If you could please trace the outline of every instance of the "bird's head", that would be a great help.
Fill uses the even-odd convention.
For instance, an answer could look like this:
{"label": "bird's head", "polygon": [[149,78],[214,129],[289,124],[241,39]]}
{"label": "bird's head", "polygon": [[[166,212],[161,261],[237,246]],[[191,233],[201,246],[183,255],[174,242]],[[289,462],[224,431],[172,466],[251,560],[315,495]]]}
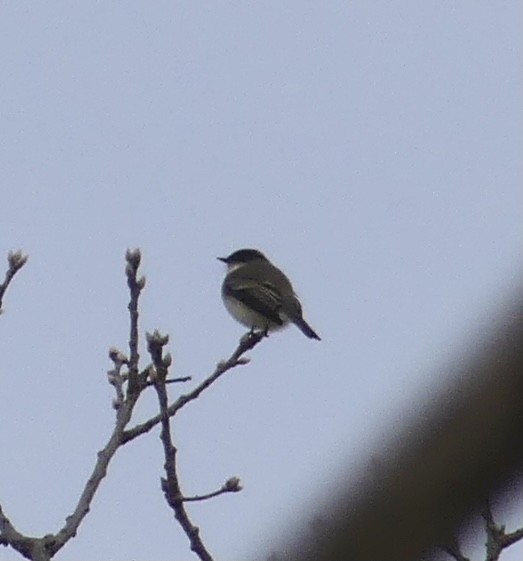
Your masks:
{"label": "bird's head", "polygon": [[241,249],[234,252],[226,257],[218,257],[217,259],[225,263],[229,270],[236,268],[242,265],[256,261],[267,261],[267,259],[260,251],[253,249]]}

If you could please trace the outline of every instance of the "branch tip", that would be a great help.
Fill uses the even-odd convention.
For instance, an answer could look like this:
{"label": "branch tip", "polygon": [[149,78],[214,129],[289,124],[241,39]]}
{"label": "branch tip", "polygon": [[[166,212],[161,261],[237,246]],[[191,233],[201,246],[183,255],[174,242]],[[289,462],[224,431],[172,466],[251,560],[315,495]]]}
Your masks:
{"label": "branch tip", "polygon": [[20,249],[15,251],[9,251],[8,256],[8,261],[10,269],[17,270],[24,266],[28,259],[28,255],[24,255]]}
{"label": "branch tip", "polygon": [[117,365],[128,364],[128,357],[116,348],[112,346],[109,350],[109,358]]}
{"label": "branch tip", "polygon": [[141,252],[139,248],[134,248],[136,249],[127,249],[125,257],[128,264],[132,269],[137,270],[140,264],[141,260]]}
{"label": "branch tip", "polygon": [[242,490],[243,488],[240,479],[237,477],[230,477],[225,483],[222,488],[224,491],[231,492],[238,492]]}
{"label": "branch tip", "polygon": [[169,340],[169,335],[167,334],[163,336],[161,334],[156,328],[152,333],[146,332],[146,340],[148,344],[149,350],[154,346],[158,346],[162,347],[168,344]]}

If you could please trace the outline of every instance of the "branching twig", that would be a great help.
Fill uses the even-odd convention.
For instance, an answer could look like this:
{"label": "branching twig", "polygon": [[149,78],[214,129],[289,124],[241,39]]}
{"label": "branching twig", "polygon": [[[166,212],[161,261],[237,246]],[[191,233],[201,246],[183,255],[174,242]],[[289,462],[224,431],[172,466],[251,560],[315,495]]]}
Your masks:
{"label": "branching twig", "polygon": [[487,550],[486,561],[498,561],[501,553],[504,549],[515,543],[523,538],[523,528],[507,534],[504,525],[498,526],[495,522],[490,504],[488,500],[484,502],[484,504],[481,513],[485,523],[485,530],[487,535],[486,548]]}
{"label": "branching twig", "polygon": [[28,255],[23,255],[19,249],[17,252],[8,252],[8,262],[9,266],[7,272],[6,270],[4,281],[0,285],[0,314],[2,310],[2,301],[5,293],[9,285],[16,274],[26,263],[28,259]]}
{"label": "branching twig", "polygon": [[[490,503],[487,499],[483,504],[481,511],[481,515],[484,521],[486,536],[486,561],[498,561],[502,551],[506,548],[523,539],[523,527],[516,530],[510,533],[505,533],[505,525],[498,526],[494,519]],[[470,561],[467,557],[462,554],[457,540],[450,544],[439,548],[458,561]]]}
{"label": "branching twig", "polygon": [[[89,511],[94,496],[107,472],[108,465],[123,442],[122,435],[131,418],[134,407],[144,386],[141,382],[147,375],[147,371],[139,374],[137,369],[138,353],[137,349],[138,341],[137,335],[138,331],[138,300],[144,284],[144,279],[136,280],[137,269],[139,262],[139,251],[127,252],[127,266],[126,270],[130,292],[131,332],[130,341],[131,355],[135,372],[135,391],[128,391],[125,398],[123,392],[124,376],[121,372],[122,364],[132,364],[126,357],[113,348],[109,353],[115,368],[109,372],[110,381],[116,390],[115,408],[117,409],[116,424],[105,447],[99,452],[95,466],[83,490],[73,513],[67,517],[64,526],[54,535],[50,534],[40,538],[27,537],[17,531],[4,513],[0,510],[0,543],[11,546],[25,557],[34,561],[49,561],[69,540],[75,536],[82,521]],[[21,267],[20,262],[24,258],[19,257],[15,259]]]}
{"label": "branching twig", "polygon": [[152,358],[156,373],[153,379],[158,398],[162,420],[160,437],[163,445],[165,462],[164,467],[166,474],[166,479],[162,479],[162,488],[167,502],[174,512],[175,517],[189,538],[191,550],[203,561],[213,561],[212,557],[206,548],[199,534],[199,528],[193,525],[183,504],[183,498],[178,478],[176,460],[177,450],[173,443],[171,434],[170,419],[167,413],[168,405],[168,398],[165,382],[171,361],[170,355],[162,358],[163,348],[168,342],[168,336],[162,337],[156,330],[152,335],[148,334],[148,349]]}
{"label": "branching twig", "polygon": [[[162,487],[169,505],[174,509],[175,515],[190,539],[191,549],[197,553],[202,561],[212,561],[212,558],[201,541],[198,529],[190,522],[183,503],[189,501],[204,500],[223,493],[240,491],[241,487],[238,478],[230,478],[220,490],[210,494],[184,498],[180,490],[175,463],[176,449],[172,441],[170,429],[170,417],[187,403],[195,399],[225,372],[249,361],[242,356],[263,338],[263,334],[250,334],[243,338],[235,352],[227,361],[220,363],[212,374],[190,392],[179,397],[173,405],[168,405],[167,384],[188,381],[190,377],[167,379],[167,372],[171,359],[169,355],[162,357],[162,351],[169,338],[156,333],[147,340],[154,364],[139,372],[138,331],[138,303],[141,292],[145,285],[145,278],[137,276],[141,257],[139,249],[126,252],[126,272],[130,295],[128,308],[130,314],[129,359],[116,349],[111,349],[109,355],[115,367],[108,372],[109,382],[114,386],[116,393],[113,405],[116,410],[116,424],[104,448],[99,452],[94,468],[71,515],[67,517],[64,526],[55,534],[49,534],[40,538],[25,536],[18,531],[0,508],[0,545],[11,546],[25,557],[34,561],[49,561],[76,534],[81,523],[89,511],[93,499],[117,450],[124,444],[145,433],[157,424],[162,423],[161,437],[164,444],[166,479],[162,481]],[[126,431],[135,406],[143,390],[150,385],[155,386],[160,404],[160,414],[143,424]],[[9,254],[9,267],[4,283],[0,285],[0,301],[13,277],[28,259],[19,252]],[[125,364],[129,371],[121,372]]]}
{"label": "branching twig", "polygon": [[200,394],[222,376],[226,372],[237,366],[247,364],[249,360],[242,356],[254,347],[266,336],[261,332],[248,333],[248,334],[242,338],[238,346],[229,359],[221,362],[217,365],[215,370],[209,377],[204,380],[190,392],[182,395],[173,403],[167,408],[165,413],[161,413],[153,417],[145,422],[125,431],[123,435],[123,442],[125,443],[149,431],[161,421],[163,415],[173,416],[183,407],[188,403],[198,398]]}

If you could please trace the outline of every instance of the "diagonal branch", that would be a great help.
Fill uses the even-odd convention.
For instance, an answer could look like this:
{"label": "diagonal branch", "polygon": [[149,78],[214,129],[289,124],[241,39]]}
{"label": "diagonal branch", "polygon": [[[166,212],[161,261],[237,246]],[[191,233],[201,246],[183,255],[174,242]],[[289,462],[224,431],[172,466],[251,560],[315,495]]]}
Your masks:
{"label": "diagonal branch", "polygon": [[4,281],[0,285],[0,314],[2,310],[2,301],[5,293],[8,287],[16,274],[26,263],[28,259],[28,255],[23,255],[21,251],[19,250],[15,252],[10,251],[8,254],[8,262],[9,266],[5,274]]}
{"label": "diagonal branch", "polygon": [[523,527],[505,535],[504,534],[502,544],[503,542],[503,547],[508,547],[521,540],[523,540]]}
{"label": "diagonal branch", "polygon": [[187,394],[182,395],[163,412],[151,418],[143,423],[125,431],[123,435],[123,443],[126,443],[143,434],[149,431],[159,423],[165,415],[172,417],[183,407],[188,403],[198,398],[201,393],[219,379],[223,374],[237,366],[247,364],[249,360],[243,355],[254,347],[266,336],[261,332],[248,333],[248,334],[242,338],[237,348],[227,360],[219,362],[213,373]]}
{"label": "diagonal branch", "polygon": [[80,497],[74,512],[66,518],[66,523],[63,527],[54,537],[48,548],[53,555],[63,547],[69,540],[75,536],[82,521],[90,510],[91,503],[103,479],[106,475],[108,466],[118,449],[122,444],[122,435],[124,430],[130,419],[139,394],[128,396],[128,397],[118,410],[116,425],[106,445],[98,454],[97,461]]}

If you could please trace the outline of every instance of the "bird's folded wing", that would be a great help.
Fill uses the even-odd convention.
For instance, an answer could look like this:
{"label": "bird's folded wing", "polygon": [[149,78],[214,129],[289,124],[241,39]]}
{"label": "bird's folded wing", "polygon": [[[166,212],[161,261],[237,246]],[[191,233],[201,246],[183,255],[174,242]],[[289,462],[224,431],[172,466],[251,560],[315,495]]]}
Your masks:
{"label": "bird's folded wing", "polygon": [[250,308],[278,325],[284,324],[279,314],[282,304],[280,295],[278,291],[272,284],[267,282],[261,283],[252,280],[244,279],[232,279],[225,284],[225,290],[226,294],[238,300]]}

